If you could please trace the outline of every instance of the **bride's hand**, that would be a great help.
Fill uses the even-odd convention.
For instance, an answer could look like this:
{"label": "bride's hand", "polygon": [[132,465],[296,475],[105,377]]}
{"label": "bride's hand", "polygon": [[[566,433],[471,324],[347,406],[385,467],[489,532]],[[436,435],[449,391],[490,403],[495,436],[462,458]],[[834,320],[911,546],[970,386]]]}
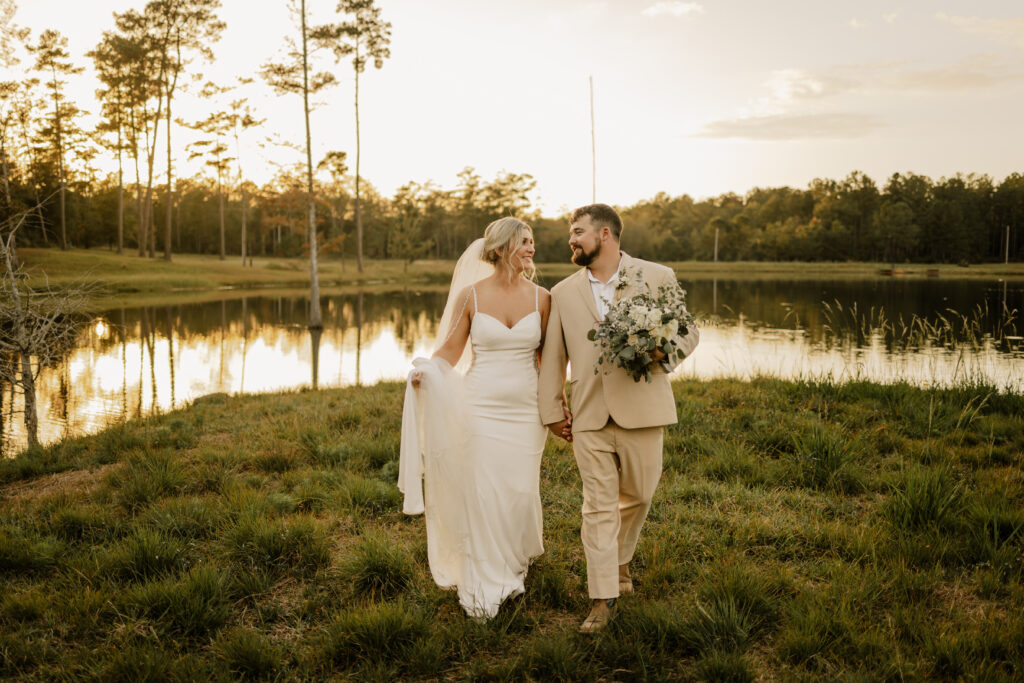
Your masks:
{"label": "bride's hand", "polygon": [[414,370],[410,375],[410,382],[414,388],[419,388],[423,374],[422,370]]}

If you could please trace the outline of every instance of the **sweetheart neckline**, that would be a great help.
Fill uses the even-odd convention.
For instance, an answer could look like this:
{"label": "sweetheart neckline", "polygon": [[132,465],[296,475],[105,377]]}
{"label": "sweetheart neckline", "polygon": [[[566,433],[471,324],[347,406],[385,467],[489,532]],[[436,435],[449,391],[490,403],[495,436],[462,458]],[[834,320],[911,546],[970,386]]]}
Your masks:
{"label": "sweetheart neckline", "polygon": [[486,313],[477,311],[475,315],[482,315],[492,319],[508,331],[512,331],[521,323],[529,317],[529,316],[540,312],[535,310],[523,316],[510,327],[494,316]]}

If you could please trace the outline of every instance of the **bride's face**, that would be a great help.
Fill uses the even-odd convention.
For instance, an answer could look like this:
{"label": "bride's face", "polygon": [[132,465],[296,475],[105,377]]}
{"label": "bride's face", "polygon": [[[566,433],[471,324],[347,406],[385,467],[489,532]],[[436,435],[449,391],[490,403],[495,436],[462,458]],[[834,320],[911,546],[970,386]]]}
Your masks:
{"label": "bride's face", "polygon": [[529,269],[533,264],[533,259],[535,252],[535,245],[531,230],[524,230],[519,245],[513,255],[511,261],[514,268],[519,272],[523,272]]}

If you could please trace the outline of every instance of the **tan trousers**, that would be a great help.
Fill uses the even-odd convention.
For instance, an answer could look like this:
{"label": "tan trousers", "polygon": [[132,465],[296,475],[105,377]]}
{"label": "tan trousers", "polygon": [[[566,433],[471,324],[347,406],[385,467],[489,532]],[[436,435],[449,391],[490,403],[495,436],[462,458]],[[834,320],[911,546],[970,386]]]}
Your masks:
{"label": "tan trousers", "polygon": [[618,566],[631,560],[656,487],[662,470],[663,427],[624,429],[610,420],[601,430],[574,432],[573,448],[583,484],[582,528],[581,533],[587,564],[588,593],[592,599],[606,599],[618,596]]}

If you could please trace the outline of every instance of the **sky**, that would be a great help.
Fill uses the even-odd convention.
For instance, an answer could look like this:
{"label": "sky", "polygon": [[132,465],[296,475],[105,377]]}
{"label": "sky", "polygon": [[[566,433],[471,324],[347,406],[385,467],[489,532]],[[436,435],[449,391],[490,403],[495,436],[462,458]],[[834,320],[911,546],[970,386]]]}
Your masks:
{"label": "sky", "polygon": [[[537,183],[533,204],[551,217],[592,200],[590,77],[593,81],[596,200],[625,207],[663,192],[700,199],[760,187],[804,187],[815,178],[841,178],[858,169],[882,184],[893,172],[916,172],[935,178],[961,173],[985,173],[998,180],[1023,169],[1024,55],[1024,4],[1019,0],[926,1],[922,0],[694,0],[378,0],[384,19],[392,24],[391,56],[379,71],[371,67],[360,77],[361,175],[387,196],[409,180],[454,189],[459,171],[472,166],[487,181],[502,171],[531,174]],[[279,56],[286,34],[298,35],[283,0],[223,0],[220,16],[228,24],[210,65],[197,62],[190,68],[219,83],[255,76],[244,92],[267,123],[248,138],[241,152],[247,176],[264,183],[279,165],[302,161],[302,151],[259,143],[270,135],[303,143],[302,103],[298,96],[272,94],[257,78],[260,65]],[[20,0],[15,22],[37,34],[50,27],[68,36],[72,56],[79,62],[113,24],[112,13],[145,6],[144,0]],[[351,166],[356,151],[351,64],[318,55],[320,67],[335,72],[339,84],[322,95],[312,119],[314,162],[330,150],[348,151]],[[93,94],[99,83],[88,69],[68,92],[83,109],[98,111]],[[205,118],[212,104],[198,98],[199,82],[175,106],[183,119]],[[339,20],[331,1],[309,0],[313,23]],[[176,154],[187,176],[195,172],[181,149]]]}

